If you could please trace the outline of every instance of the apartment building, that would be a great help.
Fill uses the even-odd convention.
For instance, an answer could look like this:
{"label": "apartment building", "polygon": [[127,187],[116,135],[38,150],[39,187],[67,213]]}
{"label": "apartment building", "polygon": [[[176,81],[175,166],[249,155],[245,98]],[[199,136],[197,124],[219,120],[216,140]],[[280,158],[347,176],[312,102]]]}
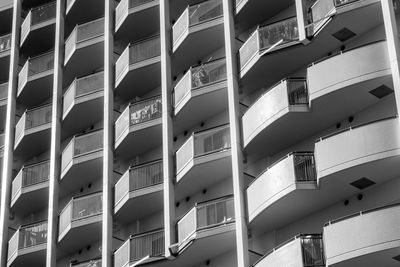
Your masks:
{"label": "apartment building", "polygon": [[400,104],[400,46],[399,42],[400,0],[98,0],[0,0],[0,129],[1,185],[0,220],[0,267],[130,267],[137,266],[160,267],[311,267],[398,266],[400,261],[400,127],[398,115]]}

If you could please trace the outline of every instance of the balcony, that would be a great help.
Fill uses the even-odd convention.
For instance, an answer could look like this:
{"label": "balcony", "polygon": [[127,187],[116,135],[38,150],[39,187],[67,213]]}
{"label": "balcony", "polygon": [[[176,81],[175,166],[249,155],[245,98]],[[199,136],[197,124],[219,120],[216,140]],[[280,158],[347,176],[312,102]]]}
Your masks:
{"label": "balcony", "polygon": [[225,125],[199,132],[193,133],[191,137],[180,147],[176,153],[176,182],[175,193],[177,199],[191,194],[198,190],[204,189],[213,184],[217,183],[231,174],[232,169],[231,165],[230,136],[230,130],[229,125]]}
{"label": "balcony", "polygon": [[[159,10],[159,0],[121,0],[115,10],[115,25],[116,39],[121,40],[128,42],[132,40],[136,40],[144,38],[153,34],[160,31]],[[133,28],[135,28],[135,31],[130,30]],[[137,25],[142,25],[139,27],[135,27]]]}
{"label": "balcony", "polygon": [[178,243],[170,247],[171,251],[176,252],[174,256],[177,256],[173,263],[174,267],[192,266],[197,265],[208,259],[216,257],[234,248],[235,246],[235,227],[234,202],[232,197],[224,197],[218,199],[196,204],[190,211],[177,222]]}
{"label": "balcony", "polygon": [[5,83],[0,84],[0,125],[5,125],[6,114],[7,106],[8,88],[8,84],[7,82]]}
{"label": "balcony", "polygon": [[365,267],[382,266],[393,267],[398,266],[398,262],[395,258],[400,254],[400,231],[399,227],[400,209],[399,205],[392,205],[362,212],[327,223],[324,228],[324,241],[327,266],[361,266]]}
{"label": "balcony", "polygon": [[122,267],[137,266],[138,264],[147,263],[163,258],[165,244],[164,243],[164,229],[163,229],[132,236],[114,253],[114,267]]}
{"label": "balcony", "polygon": [[18,101],[26,105],[31,106],[40,104],[49,99],[52,95],[54,66],[54,52],[49,52],[32,58],[28,59],[19,73],[18,78],[18,88],[17,93]]}
{"label": "balcony", "polygon": [[[80,78],[76,78],[65,92],[63,98],[63,117],[62,115],[64,132],[68,136],[72,135],[72,134],[83,130],[95,122],[101,121],[103,117],[103,113],[98,111],[103,108],[104,84],[104,72],[100,72]],[[85,117],[81,115],[85,113]]]}
{"label": "balcony", "polygon": [[131,158],[144,152],[156,147],[162,143],[162,130],[161,119],[162,113],[161,96],[155,97],[131,104],[127,107],[117,120],[115,124],[115,145],[116,153],[124,158]]}
{"label": "balcony", "polygon": [[74,26],[88,21],[94,19],[104,16],[104,2],[99,1],[95,0],[66,0],[66,11],[67,19],[69,24]]}
{"label": "balcony", "polygon": [[[338,51],[342,45],[346,46],[349,40],[362,36],[383,23],[383,19],[380,2],[376,0],[355,1],[346,5],[338,6],[332,11],[329,10],[332,6],[332,0],[320,0],[313,6],[310,15],[310,24],[306,26],[310,41],[307,45],[300,44],[298,40],[285,44],[291,37],[296,36],[297,23],[293,18],[293,24],[286,22],[285,26],[277,26],[281,23],[285,24],[285,21],[276,23],[277,29],[272,30],[271,34],[264,35],[270,39],[273,46],[266,50],[260,55],[258,48],[258,40],[257,31],[249,38],[239,51],[241,87],[250,93],[257,89],[267,86],[271,86],[284,77],[287,77],[301,69],[306,65],[321,58],[334,51]],[[280,48],[296,43],[299,44],[285,49]],[[370,42],[372,39],[366,38],[364,42]],[[358,21],[363,21],[363,23],[355,23]],[[295,25],[296,28],[289,28]]]}
{"label": "balcony", "polygon": [[12,182],[11,197],[11,207],[16,213],[24,215],[37,211],[47,206],[48,202],[49,170],[50,172],[50,161],[47,161],[23,166],[22,168]]}
{"label": "balcony", "polygon": [[25,53],[30,54],[40,53],[41,51],[45,51],[52,48],[54,46],[55,36],[56,8],[56,2],[53,2],[31,9],[28,14],[25,18],[21,26],[21,35],[20,42],[21,48]]}
{"label": "balcony", "polygon": [[38,223],[22,226],[18,229],[8,242],[8,246],[7,267],[25,267],[23,266],[41,267],[45,265],[46,259],[47,231],[47,222],[40,222]]}
{"label": "balcony", "polygon": [[10,59],[11,41],[11,34],[6,34],[8,35],[4,35],[0,36],[0,80],[3,81],[8,80],[9,72]]}
{"label": "balcony", "polygon": [[280,245],[265,255],[252,266],[257,267],[280,266],[290,266],[307,267],[311,266],[316,267],[325,267],[325,263],[322,238],[322,235],[312,234],[314,235],[299,235]]}
{"label": "balcony", "polygon": [[15,134],[14,149],[16,154],[22,157],[21,159],[27,159],[40,154],[44,152],[49,149],[50,145],[51,124],[52,116],[52,104],[48,104],[43,106],[35,108],[25,111],[15,127]]}
{"label": "balcony", "polygon": [[[115,185],[114,193],[115,197],[114,208],[115,217],[120,221],[127,222],[131,222],[136,219],[141,219],[163,209],[163,162],[159,160],[153,162],[131,167],[126,171]],[[147,207],[144,210],[143,207]]]}
{"label": "balcony", "polygon": [[64,65],[67,70],[65,75],[68,77],[75,76],[81,76],[103,67],[104,61],[104,17],[84,24],[77,25],[69,36],[65,43],[65,52]]}
{"label": "balcony", "polygon": [[306,79],[300,78],[289,78],[283,80],[268,90],[253,103],[242,117],[243,137],[244,148],[251,153],[257,153],[258,148],[263,147],[271,154],[278,151],[283,146],[282,142],[287,142],[287,139],[279,141],[284,134],[292,130],[305,127],[305,123],[298,123],[300,118],[304,116],[303,112],[310,112],[308,91]]}
{"label": "balcony", "polygon": [[246,41],[239,50],[238,58],[240,70],[240,76],[242,79],[249,70],[265,55],[274,51],[299,44],[299,38],[297,17],[292,17],[270,24],[263,26],[259,26],[256,30]]}
{"label": "balcony", "polygon": [[[133,96],[141,96],[161,85],[161,79],[160,40],[159,35],[130,45],[126,48],[117,61],[115,67],[116,76],[115,85],[117,95],[118,95],[125,99],[129,99]],[[132,84],[135,84],[134,90],[132,90]]]}
{"label": "balcony", "polygon": [[208,0],[195,5],[188,6],[172,27],[172,45],[174,68],[173,74],[181,72],[195,62],[202,58],[204,58],[216,50],[224,46],[223,21],[223,15],[222,0]]}
{"label": "balcony", "polygon": [[[264,232],[277,226],[281,223],[290,221],[308,212],[307,208],[311,209],[304,201],[316,196],[309,191],[318,189],[316,171],[316,167],[313,152],[296,152],[288,155],[274,163],[257,176],[255,180],[250,184],[246,191],[247,196],[248,214],[249,221],[254,232]],[[301,203],[305,205],[298,204],[294,206],[294,203]],[[282,214],[282,210],[287,211]]]}
{"label": "balcony", "polygon": [[[173,93],[175,121],[174,127],[177,129],[176,132],[180,132],[185,129],[189,128],[198,122],[203,121],[227,109],[228,104],[227,101],[226,64],[225,59],[220,59],[197,66],[191,67],[176,85]],[[204,103],[208,103],[207,109],[204,109]]]}
{"label": "balcony", "polygon": [[74,251],[78,248],[85,246],[101,239],[102,211],[102,192],[100,192],[84,196],[71,198],[71,200],[61,212],[59,218],[59,231],[58,240],[60,249],[65,252],[70,252]]}
{"label": "balcony", "polygon": [[100,258],[98,259],[94,259],[82,262],[74,263],[75,264],[70,264],[70,267],[101,267],[102,265],[102,259]]}
{"label": "balcony", "polygon": [[75,135],[62,152],[61,161],[61,178],[62,190],[66,192],[70,192],[84,184],[88,183],[95,178],[102,176],[102,167],[103,163],[102,159],[103,155],[103,130],[99,130],[80,135]]}

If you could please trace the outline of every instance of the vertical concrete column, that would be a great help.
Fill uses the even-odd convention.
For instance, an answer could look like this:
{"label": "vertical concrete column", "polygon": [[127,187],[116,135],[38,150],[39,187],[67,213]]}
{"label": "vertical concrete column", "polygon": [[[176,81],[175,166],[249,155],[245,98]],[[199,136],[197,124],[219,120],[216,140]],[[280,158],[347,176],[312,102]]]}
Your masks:
{"label": "vertical concrete column", "polygon": [[47,242],[46,267],[51,267],[56,266],[57,252],[58,215],[58,206],[59,186],[61,162],[61,153],[60,149],[61,135],[62,100],[63,73],[64,53],[64,37],[65,15],[65,0],[58,0],[56,6],[56,17],[55,40],[53,88],[52,108],[51,135],[50,158],[49,189],[48,212],[48,227]]}
{"label": "vertical concrete column", "polygon": [[229,123],[230,123],[232,172],[234,199],[235,215],[236,235],[237,265],[241,267],[249,267],[248,240],[248,236],[247,223],[244,192],[245,192],[244,184],[242,154],[241,144],[242,144],[240,131],[241,132],[239,120],[240,116],[240,112],[238,92],[239,87],[238,82],[237,58],[235,44],[235,28],[233,15],[232,0],[223,0],[224,30],[226,57],[227,73],[228,97]]}
{"label": "vertical concrete column", "polygon": [[105,39],[104,48],[104,102],[103,147],[103,202],[102,225],[102,266],[107,267],[112,266],[112,255],[113,251],[112,244],[113,224],[112,213],[113,209],[112,202],[113,178],[113,152],[114,144],[113,131],[114,127],[113,115],[114,97],[113,93],[114,89],[114,79],[113,66],[114,62],[113,58],[114,40],[114,0],[105,0],[105,12],[104,35]]}
{"label": "vertical concrete column", "polygon": [[170,37],[171,28],[169,11],[170,13],[169,0],[160,0],[160,31],[161,53],[161,78],[162,112],[162,137],[164,188],[164,217],[165,239],[165,253],[166,257],[170,256],[169,246],[174,243],[176,238],[175,227],[175,207],[174,203],[175,199],[174,194],[174,186],[173,182],[174,172],[173,130],[171,99],[171,47],[170,49],[171,41]]}
{"label": "vertical concrete column", "polygon": [[13,8],[12,31],[9,77],[6,118],[5,131],[4,147],[3,166],[1,186],[0,226],[0,243],[1,247],[0,252],[0,266],[6,266],[7,260],[8,236],[8,228],[10,200],[12,176],[15,127],[16,94],[17,94],[19,68],[19,48],[22,1],[20,0],[14,0]]}
{"label": "vertical concrete column", "polygon": [[386,37],[390,63],[392,72],[393,82],[395,94],[395,98],[397,107],[397,114],[400,114],[400,64],[399,57],[400,53],[399,36],[393,4],[393,0],[381,0],[382,10],[383,14]]}
{"label": "vertical concrete column", "polygon": [[305,27],[307,24],[307,5],[306,0],[295,0],[296,11],[297,17],[298,26],[299,40],[304,43],[308,43],[307,35]]}

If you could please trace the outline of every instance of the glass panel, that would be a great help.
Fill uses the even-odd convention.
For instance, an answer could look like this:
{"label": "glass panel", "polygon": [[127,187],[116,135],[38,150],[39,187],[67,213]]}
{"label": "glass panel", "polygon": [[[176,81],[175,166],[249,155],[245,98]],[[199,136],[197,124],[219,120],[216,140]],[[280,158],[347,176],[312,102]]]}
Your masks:
{"label": "glass panel", "polygon": [[26,227],[20,229],[19,240],[19,249],[26,248],[37,245],[41,244],[46,243],[47,237],[47,222],[43,223],[41,223],[30,226],[26,226]]}
{"label": "glass panel", "polygon": [[181,243],[187,239],[189,237],[195,232],[197,227],[196,224],[196,210],[197,209],[193,208],[180,220],[178,222],[178,242]]}
{"label": "glass panel", "polygon": [[305,80],[300,79],[298,80],[290,79],[286,81],[287,83],[288,91],[289,105],[303,105],[308,104],[308,95],[307,84]]}
{"label": "glass panel", "polygon": [[52,116],[52,107],[51,105],[47,105],[42,107],[27,111],[26,116],[26,124],[25,129],[29,129],[43,125],[51,122]]}
{"label": "glass panel", "polygon": [[189,25],[189,20],[188,15],[189,11],[187,8],[178,19],[173,26],[172,33],[173,44],[175,44],[185,32],[188,29]]}
{"label": "glass panel", "polygon": [[56,17],[56,2],[52,2],[52,3],[38,7],[34,9],[32,9],[32,15],[31,24],[32,26],[48,20],[52,19]]}
{"label": "glass panel", "polygon": [[136,261],[141,259],[147,256],[161,256],[164,252],[164,231],[159,231],[161,232],[156,232],[144,235],[137,237],[132,237],[130,245],[130,261]]}
{"label": "glass panel", "polygon": [[334,0],[335,2],[335,6],[339,6],[355,2],[360,1],[358,0]]}
{"label": "glass panel", "polygon": [[234,206],[233,199],[225,199],[219,200],[214,202],[201,204],[197,208],[197,229],[208,227],[219,224],[228,222],[234,220]]}
{"label": "glass panel", "polygon": [[77,31],[77,42],[81,42],[95,37],[103,35],[104,31],[104,18],[102,18],[97,20],[86,23],[78,26]]}
{"label": "glass panel", "polygon": [[116,81],[120,78],[129,65],[129,53],[130,47],[128,46],[123,52],[118,59],[115,66],[115,77]]}
{"label": "glass panel", "polygon": [[193,89],[213,83],[221,80],[226,79],[226,68],[225,59],[221,60],[219,60],[207,63],[192,69],[192,85]]}
{"label": "glass panel", "polygon": [[10,34],[6,34],[8,35],[0,36],[0,53],[5,51],[11,49],[11,37],[12,35]]}
{"label": "glass panel", "polygon": [[220,0],[211,0],[209,1],[203,2],[199,4],[192,6],[189,7],[189,25],[192,26],[218,17],[223,15],[222,1]]}
{"label": "glass panel", "polygon": [[191,88],[191,75],[190,71],[188,71],[177,84],[174,89],[174,103],[175,107],[179,104],[182,99],[190,92]]}
{"label": "glass panel", "polygon": [[149,187],[163,182],[163,165],[161,160],[157,162],[148,164],[148,165],[137,167],[130,170],[130,180],[129,187],[130,191],[138,190],[139,189]]}
{"label": "glass panel", "polygon": [[304,267],[308,267],[325,266],[324,261],[323,245],[322,238],[320,235],[309,235],[311,236],[306,236],[301,238],[302,248],[303,259]]}
{"label": "glass panel", "polygon": [[244,68],[247,63],[259,52],[258,30],[256,30],[246,41],[239,50],[239,57],[240,69]]}
{"label": "glass panel", "polygon": [[148,3],[155,2],[155,0],[129,0],[129,7],[132,8],[140,6]]}
{"label": "glass panel", "polygon": [[146,60],[160,55],[161,53],[160,39],[159,36],[138,43],[132,44],[130,47],[130,51],[129,56],[130,60],[130,64],[132,64]]}
{"label": "glass panel", "polygon": [[4,84],[0,84],[0,100],[2,100],[7,99],[8,91],[8,83],[2,83]]}
{"label": "glass panel", "polygon": [[294,164],[296,181],[302,182],[303,181],[316,181],[316,170],[315,166],[314,157],[312,153],[297,153],[295,154],[294,155]]}
{"label": "glass panel", "polygon": [[130,108],[128,106],[128,108],[124,110],[124,111],[117,120],[115,124],[115,140],[118,141],[122,134],[129,126]]}
{"label": "glass panel", "polygon": [[230,131],[229,126],[223,126],[225,127],[213,129],[205,132],[196,133],[194,139],[194,156],[200,156],[206,154],[211,153],[230,148]]}
{"label": "glass panel", "polygon": [[83,197],[74,199],[73,202],[72,219],[73,221],[92,216],[94,216],[102,213],[102,194],[100,193],[101,194],[96,194]]}
{"label": "glass panel", "polygon": [[130,259],[129,260],[130,243],[131,242],[127,241],[114,253],[114,267],[124,267],[129,263]]}
{"label": "glass panel", "polygon": [[101,262],[102,263],[101,259],[95,259],[97,260],[92,260],[80,263],[70,265],[72,266],[70,267],[100,267],[102,266]]}
{"label": "glass panel", "polygon": [[265,50],[270,48],[276,44],[281,41],[280,45],[281,45],[295,41],[299,39],[298,31],[297,18],[293,16],[293,18],[288,19],[265,26],[259,29],[260,47],[261,50]]}
{"label": "glass panel", "polygon": [[76,97],[98,91],[102,90],[104,86],[104,77],[103,72],[99,72],[76,80]]}
{"label": "glass panel", "polygon": [[22,186],[25,187],[33,185],[44,182],[49,180],[49,172],[50,168],[49,161],[48,161],[24,167],[23,170],[23,179]]}
{"label": "glass panel", "polygon": [[194,156],[194,139],[195,138],[191,137],[182,145],[176,153],[176,163],[177,173],[179,173],[188,163]]}
{"label": "glass panel", "polygon": [[139,102],[141,103],[134,104],[130,106],[130,126],[144,122],[159,118],[161,117],[162,113],[161,98],[158,98],[160,97],[152,99]]}
{"label": "glass panel", "polygon": [[102,131],[97,131],[86,134],[75,138],[74,149],[74,156],[78,156],[84,154],[96,151],[103,148],[103,131],[101,130]]}
{"label": "glass panel", "polygon": [[28,76],[30,76],[53,69],[54,67],[54,55],[52,51],[51,53],[47,53],[33,58],[29,59]]}

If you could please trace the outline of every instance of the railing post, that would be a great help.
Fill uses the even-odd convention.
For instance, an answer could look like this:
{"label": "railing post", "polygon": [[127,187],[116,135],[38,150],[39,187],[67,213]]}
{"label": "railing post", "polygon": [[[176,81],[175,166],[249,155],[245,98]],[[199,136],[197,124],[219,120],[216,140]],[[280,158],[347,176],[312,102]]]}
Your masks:
{"label": "railing post", "polygon": [[230,128],[232,172],[235,216],[236,242],[237,266],[245,267],[249,267],[248,242],[248,237],[247,220],[245,204],[245,190],[243,170],[243,157],[241,148],[242,144],[239,119],[240,115],[239,92],[237,62],[235,43],[235,28],[233,14],[233,5],[232,0],[222,0],[223,4],[224,24],[225,49],[226,53],[227,82],[228,98],[228,107]]}
{"label": "railing post", "polygon": [[308,44],[310,42],[307,37],[306,29],[307,21],[307,13],[308,15],[307,8],[307,1],[305,0],[295,0],[296,10],[297,22],[298,26],[299,40],[301,42],[304,44]]}
{"label": "railing post", "polygon": [[8,230],[9,217],[10,213],[9,209],[10,205],[10,201],[13,161],[13,151],[15,134],[14,129],[15,121],[16,99],[17,91],[18,87],[19,55],[20,40],[19,39],[21,28],[21,10],[22,0],[13,0],[13,7],[12,32],[10,58],[9,78],[8,89],[7,106],[5,126],[4,151],[2,176],[1,183],[1,194],[0,217],[0,229],[2,229],[0,236],[0,266],[6,266],[7,260]]}

